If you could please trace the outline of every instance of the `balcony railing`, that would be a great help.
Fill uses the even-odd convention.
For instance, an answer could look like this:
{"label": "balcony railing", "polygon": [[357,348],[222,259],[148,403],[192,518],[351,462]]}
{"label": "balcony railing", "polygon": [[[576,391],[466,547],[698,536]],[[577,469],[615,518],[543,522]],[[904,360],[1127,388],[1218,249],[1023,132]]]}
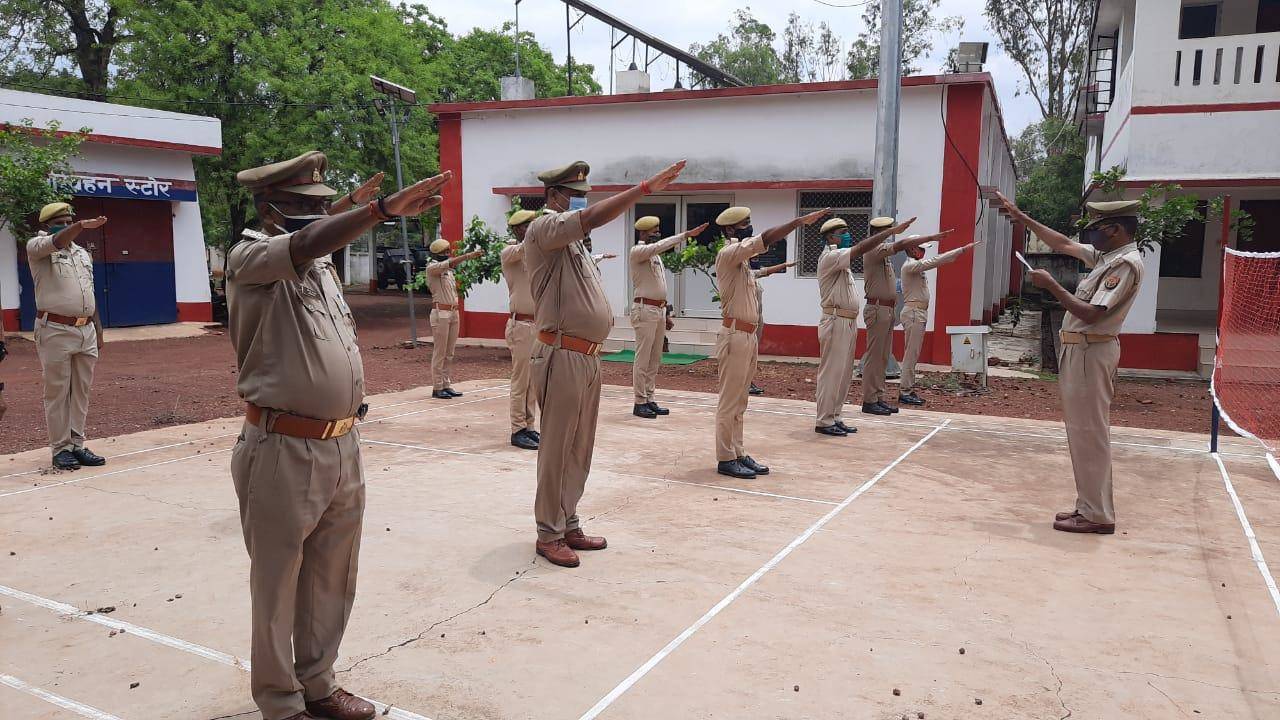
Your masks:
{"label": "balcony railing", "polygon": [[1168,103],[1257,102],[1280,100],[1280,32],[1175,41],[1171,50],[1173,65],[1171,82],[1161,99]]}

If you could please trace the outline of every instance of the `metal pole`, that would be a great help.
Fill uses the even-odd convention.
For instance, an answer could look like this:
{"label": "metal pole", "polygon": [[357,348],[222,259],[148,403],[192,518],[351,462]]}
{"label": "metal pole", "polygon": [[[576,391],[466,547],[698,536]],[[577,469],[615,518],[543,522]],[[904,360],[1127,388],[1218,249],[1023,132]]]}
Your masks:
{"label": "metal pole", "polygon": [[[1224,307],[1225,284],[1227,280],[1226,267],[1226,249],[1230,243],[1231,221],[1231,196],[1226,194],[1223,199],[1222,221],[1221,237],[1219,242],[1220,266],[1217,315],[1215,330],[1215,357],[1214,370],[1216,370],[1216,356],[1217,344],[1221,343],[1222,322]],[[1221,414],[1215,397],[1213,403],[1211,421],[1211,452],[1218,453],[1218,446]]]}
{"label": "metal pole", "polygon": [[567,95],[572,97],[574,93],[572,85],[573,75],[573,65],[571,43],[571,33],[572,27],[571,23],[570,6],[566,3],[565,7],[566,17],[566,41]]}
{"label": "metal pole", "polygon": [[877,128],[874,167],[873,196],[873,212],[879,216],[894,216],[896,212],[896,190],[898,159],[898,140],[901,81],[901,44],[902,0],[882,0],[880,62],[877,89]]}
{"label": "metal pole", "polygon": [[516,78],[521,77],[520,54],[520,36],[519,13],[519,5],[521,0],[515,0],[515,64],[516,62],[515,74]]}
{"label": "metal pole", "polygon": [[[410,346],[417,348],[416,311],[412,284],[414,280],[413,273],[413,260],[409,246],[407,227],[407,219],[402,216],[400,220],[400,227],[405,258],[403,263],[406,279],[406,286],[409,308],[410,327],[411,331]],[[403,180],[400,150],[400,141],[398,117],[399,109],[399,101],[393,98],[389,104],[397,185],[398,191],[403,189]]]}

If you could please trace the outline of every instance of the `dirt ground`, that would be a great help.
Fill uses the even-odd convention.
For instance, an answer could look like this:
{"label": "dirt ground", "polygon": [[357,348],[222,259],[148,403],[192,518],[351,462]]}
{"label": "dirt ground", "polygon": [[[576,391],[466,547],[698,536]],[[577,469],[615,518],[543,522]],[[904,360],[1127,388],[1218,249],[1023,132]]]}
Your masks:
{"label": "dirt ground", "polygon": [[[224,333],[214,330],[204,337],[106,344],[97,367],[87,433],[91,439],[238,415],[242,408],[235,392],[235,357]],[[407,309],[399,294],[347,296],[357,320],[368,391],[370,395],[404,390],[430,383],[430,346],[408,349],[398,345],[409,337]],[[1111,418],[1115,426],[1197,431],[1208,427],[1211,403],[1205,383],[1156,380],[1120,380]],[[957,389],[945,374],[925,374],[923,382],[933,388],[920,393],[928,401],[928,410],[1020,418],[1057,420],[1061,418],[1056,382],[1043,380],[992,378],[987,393]],[[33,343],[14,338],[0,373],[9,410],[0,424],[0,454],[38,448],[47,443],[41,400],[40,368]],[[756,381],[772,397],[813,401],[816,366],[807,364],[761,363]],[[461,347],[457,353],[456,381],[508,376],[510,354],[503,348]],[[690,366],[664,367],[657,380],[661,389],[715,392],[717,363],[711,359]],[[630,385],[631,365],[605,362],[604,384]],[[418,303],[419,336],[429,335],[427,303]],[[860,398],[860,383],[855,378],[850,397]]]}

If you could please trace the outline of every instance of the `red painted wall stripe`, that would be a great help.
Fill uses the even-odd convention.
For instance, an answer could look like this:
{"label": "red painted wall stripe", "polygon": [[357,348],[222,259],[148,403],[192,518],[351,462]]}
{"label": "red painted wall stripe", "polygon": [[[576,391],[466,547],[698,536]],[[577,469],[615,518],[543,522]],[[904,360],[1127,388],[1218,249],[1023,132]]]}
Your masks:
{"label": "red painted wall stripe", "polygon": [[1121,354],[1119,364],[1121,368],[1185,371],[1197,371],[1199,359],[1199,335],[1192,333],[1156,333],[1152,334],[1120,334]]}
{"label": "red painted wall stripe", "polygon": [[[672,192],[744,190],[769,190],[812,189],[829,190],[858,189],[871,190],[873,181],[869,179],[816,179],[810,180],[756,181],[688,183],[672,183],[665,192]],[[509,186],[492,188],[493,194],[506,196],[521,195],[542,195],[544,188],[539,186]],[[629,189],[633,185],[613,184],[593,184],[592,188],[593,192],[619,192]]]}
{"label": "red painted wall stripe", "polygon": [[[200,155],[221,156],[222,148],[218,147],[197,145],[154,140],[89,133],[85,137],[85,142],[113,145],[129,146],[167,150],[173,150]],[[70,131],[56,131],[55,136],[59,138],[77,134]],[[10,128],[10,123],[0,123],[0,127]]]}
{"label": "red painted wall stripe", "polygon": [[[456,113],[440,114],[438,121],[440,168],[441,172],[450,171],[454,174],[452,180],[442,191],[443,201],[441,208],[441,227],[442,237],[449,239],[456,245],[461,241],[464,225],[463,212],[463,203],[462,124],[460,115]],[[470,337],[467,318],[469,313],[465,312],[465,299],[460,299],[461,316],[459,330],[459,336]]]}
{"label": "red painted wall stripe", "polygon": [[180,322],[213,322],[213,317],[212,304],[209,302],[177,302],[177,320]]}
{"label": "red painted wall stripe", "polygon": [[495,339],[505,339],[506,325],[509,316],[505,313],[477,311],[464,311],[462,323],[469,330],[465,337]]}
{"label": "red painted wall stripe", "polygon": [[20,328],[20,309],[6,309],[0,310],[0,322],[6,332],[18,332]]}
{"label": "red painted wall stripe", "polygon": [[[971,242],[974,237],[978,192],[965,161],[976,171],[979,167],[984,93],[985,87],[981,85],[950,86],[946,90],[946,129],[952,142],[944,142],[943,173],[939,228],[955,228],[955,232],[945,239],[938,252],[945,252]],[[973,253],[964,253],[955,261],[938,270],[934,317],[935,334],[926,342],[933,363],[950,364],[950,344],[944,328],[950,325],[970,325],[974,319],[970,317],[973,264]]]}
{"label": "red painted wall stripe", "polygon": [[1130,113],[1134,115],[1187,114],[1202,113],[1232,112],[1252,112],[1280,110],[1280,101],[1259,102],[1222,103],[1142,106],[1133,106]]}

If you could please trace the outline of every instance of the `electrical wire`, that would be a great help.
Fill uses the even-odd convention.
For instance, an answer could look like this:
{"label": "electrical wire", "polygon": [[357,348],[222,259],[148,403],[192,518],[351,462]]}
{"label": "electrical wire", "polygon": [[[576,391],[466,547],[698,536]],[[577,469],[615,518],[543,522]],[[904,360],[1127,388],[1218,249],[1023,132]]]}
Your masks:
{"label": "electrical wire", "polygon": [[826,0],[813,0],[815,3],[829,7],[843,9],[861,7],[869,4],[875,0],[863,0],[862,2],[858,2],[847,4],[840,4],[824,1]]}

